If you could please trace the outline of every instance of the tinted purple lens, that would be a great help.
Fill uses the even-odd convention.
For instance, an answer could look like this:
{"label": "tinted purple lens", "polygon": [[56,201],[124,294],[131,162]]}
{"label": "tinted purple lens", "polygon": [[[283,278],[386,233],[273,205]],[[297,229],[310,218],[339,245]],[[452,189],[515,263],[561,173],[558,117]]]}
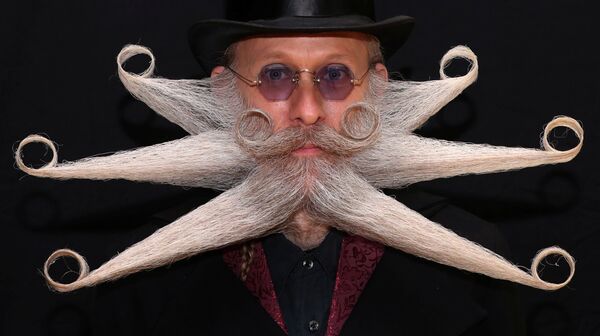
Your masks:
{"label": "tinted purple lens", "polygon": [[[296,87],[297,81],[293,80],[295,76],[298,76],[297,72],[282,64],[272,64],[264,67],[259,74],[260,85],[258,86],[259,90],[264,97],[269,100],[276,101],[287,100],[290,96]],[[314,76],[319,79],[318,83],[318,88],[322,96],[328,100],[343,100],[349,95],[354,86],[352,82],[353,74],[347,66],[340,64],[331,64],[319,69]]]}
{"label": "tinted purple lens", "polygon": [[344,100],[350,93],[354,86],[352,82],[353,76],[351,71],[345,65],[337,64],[330,64],[320,69],[316,74],[316,76],[319,80],[318,86],[321,93],[324,98],[330,100]]}
{"label": "tinted purple lens", "polygon": [[273,100],[287,100],[295,88],[295,84],[292,80],[295,75],[295,72],[285,65],[279,64],[273,64],[267,66],[262,69],[259,75],[260,84],[258,87],[261,93],[266,99]]}

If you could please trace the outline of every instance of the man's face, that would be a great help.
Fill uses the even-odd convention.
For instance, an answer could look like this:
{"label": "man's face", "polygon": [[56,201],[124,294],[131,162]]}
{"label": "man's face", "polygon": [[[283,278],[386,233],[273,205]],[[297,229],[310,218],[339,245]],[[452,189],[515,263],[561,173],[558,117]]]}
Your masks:
{"label": "man's face", "polygon": [[[236,71],[246,78],[254,80],[264,67],[273,64],[283,64],[294,70],[305,69],[316,71],[327,65],[334,64],[344,64],[358,78],[369,70],[369,39],[365,34],[345,32],[322,34],[260,37],[251,38],[238,42],[235,51],[234,67]],[[349,95],[342,100],[329,100],[323,97],[313,82],[313,73],[301,72],[298,84],[288,99],[275,101],[266,99],[257,88],[250,86],[238,79],[238,86],[241,94],[250,106],[263,110],[271,116],[276,131],[290,127],[307,126],[322,123],[339,131],[342,116],[347,107],[353,103],[363,100],[368,90],[369,81],[367,75],[360,85],[354,86]],[[297,156],[319,155],[320,150],[309,145],[293,152]],[[387,78],[387,72],[384,65],[379,63],[374,67],[378,74]],[[213,76],[223,71],[223,67],[218,67],[213,70]]]}

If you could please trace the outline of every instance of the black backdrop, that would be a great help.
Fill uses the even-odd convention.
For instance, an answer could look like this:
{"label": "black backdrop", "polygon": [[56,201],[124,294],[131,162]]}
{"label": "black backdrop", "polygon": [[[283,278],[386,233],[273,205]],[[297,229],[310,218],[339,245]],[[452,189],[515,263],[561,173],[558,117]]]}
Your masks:
{"label": "black backdrop", "polygon": [[[56,248],[71,247],[87,257],[92,270],[127,245],[127,238],[152,213],[175,204],[193,194],[211,199],[217,192],[128,182],[55,181],[30,177],[15,169],[12,157],[17,141],[32,133],[43,133],[59,144],[59,160],[73,160],[95,154],[148,145],[183,136],[184,132],[151,112],[146,106],[130,97],[116,77],[115,56],[126,43],[139,43],[152,48],[157,59],[157,74],[171,78],[189,78],[201,75],[186,44],[186,30],[195,20],[222,15],[223,5],[214,1],[178,2],[173,6],[157,0],[94,1],[23,1],[0,8],[0,107],[1,245],[3,260],[0,276],[0,335],[82,335],[91,333],[86,291],[67,294],[50,293],[38,271],[46,258]],[[436,79],[439,59],[452,45],[467,44],[480,58],[480,76],[477,82],[429,122],[421,132],[426,135],[445,139],[513,146],[538,147],[541,128],[556,115],[568,115],[582,121],[587,136],[581,154],[571,163],[500,174],[462,177],[424,183],[419,186],[449,197],[454,203],[490,221],[497,223],[512,249],[511,261],[528,267],[537,249],[557,244],[571,252],[577,260],[577,273],[569,287],[551,293],[519,286],[523,298],[521,313],[531,335],[600,335],[598,248],[600,242],[598,189],[599,185],[595,157],[600,147],[597,128],[600,109],[600,73],[595,48],[600,30],[596,10],[591,1],[469,1],[377,1],[378,18],[407,13],[417,18],[417,28],[401,52],[389,60],[390,68],[413,80]],[[50,159],[41,146],[27,149],[27,157]],[[558,133],[556,142],[572,142],[573,135]],[[548,265],[545,273],[563,274]]]}

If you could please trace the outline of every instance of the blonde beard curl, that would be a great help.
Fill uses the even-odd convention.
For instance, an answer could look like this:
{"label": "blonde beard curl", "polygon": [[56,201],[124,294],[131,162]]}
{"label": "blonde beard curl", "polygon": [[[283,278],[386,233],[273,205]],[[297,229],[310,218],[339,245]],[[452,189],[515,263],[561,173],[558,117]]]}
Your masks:
{"label": "blonde beard curl", "polygon": [[[569,161],[579,153],[583,140],[583,130],[578,122],[568,117],[557,117],[545,127],[542,150],[450,142],[420,137],[412,132],[476,80],[478,70],[477,57],[466,47],[454,47],[442,59],[440,69],[441,79],[427,82],[383,81],[373,73],[369,78],[370,97],[364,102],[351,106],[345,114],[340,134],[320,125],[307,129],[290,129],[274,133],[267,113],[254,109],[248,110],[239,96],[234,94],[235,81],[227,72],[215,79],[195,81],[153,78],[154,58],[148,49],[140,46],[126,46],[118,56],[119,76],[132,94],[190,133],[189,137],[158,145],[72,162],[58,164],[56,149],[51,141],[36,134],[21,141],[16,153],[17,166],[30,175],[55,178],[122,179],[214,188],[228,190],[218,197],[161,229],[91,272],[83,257],[72,250],[62,249],[50,255],[44,267],[44,274],[50,286],[59,291],[69,291],[111,280],[145,269],[155,268],[201,252],[252,239],[291,228],[291,217],[303,210],[316,225],[330,223],[340,229],[442,264],[547,290],[553,290],[566,285],[574,274],[574,259],[564,250],[554,246],[540,251],[533,260],[530,275],[500,256],[430,221],[380,192],[376,188],[404,186],[421,181],[467,174],[480,174]],[[565,258],[570,268],[569,278],[558,284],[545,282],[537,275],[537,265],[549,254],[557,254]],[[48,269],[55,259],[66,256],[74,257],[80,263],[80,277],[69,285],[56,282],[49,276]],[[50,147],[54,155],[50,163],[39,169],[27,167],[22,160],[22,147],[33,142],[41,142]],[[559,151],[548,145],[547,134],[560,125],[571,129],[580,140],[578,145],[566,151]],[[124,61],[137,54],[150,55],[150,67],[141,74],[130,74],[123,69]],[[466,58],[472,66],[464,76],[448,78],[442,70],[456,57]],[[289,153],[308,142],[321,146],[326,154],[317,158],[297,158]]]}

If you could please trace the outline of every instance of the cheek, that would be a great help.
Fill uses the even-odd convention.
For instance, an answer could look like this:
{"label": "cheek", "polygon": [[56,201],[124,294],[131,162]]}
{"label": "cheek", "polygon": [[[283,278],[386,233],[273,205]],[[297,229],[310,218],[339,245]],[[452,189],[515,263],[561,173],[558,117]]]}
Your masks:
{"label": "cheek", "polygon": [[257,108],[263,111],[270,116],[274,127],[275,131],[288,127],[288,117],[289,105],[287,101],[277,102],[267,101],[263,99],[258,99],[253,102],[252,107]]}
{"label": "cheek", "polygon": [[342,120],[345,112],[349,106],[355,103],[359,102],[364,101],[365,95],[365,89],[361,86],[355,88],[347,98],[342,101],[324,101],[324,107],[327,114],[325,121],[327,125],[339,131]]}
{"label": "cheek", "polygon": [[276,130],[281,129],[283,124],[283,120],[284,112],[288,109],[285,101],[280,102],[276,102],[268,101],[264,98],[256,88],[245,85],[243,87],[239,87],[240,92],[242,96],[245,100],[249,108],[256,108],[262,110],[270,116],[272,120]]}
{"label": "cheek", "polygon": [[346,100],[338,102],[334,101],[324,102],[324,109],[326,114],[326,118],[324,119],[324,123],[329,126],[339,131],[340,129],[341,121],[343,117],[345,111],[349,103]]}
{"label": "cheek", "polygon": [[268,114],[272,119],[275,131],[280,130],[289,126],[289,124],[287,116],[287,112],[289,109],[288,105],[284,102],[266,102],[259,107],[259,108]]}

